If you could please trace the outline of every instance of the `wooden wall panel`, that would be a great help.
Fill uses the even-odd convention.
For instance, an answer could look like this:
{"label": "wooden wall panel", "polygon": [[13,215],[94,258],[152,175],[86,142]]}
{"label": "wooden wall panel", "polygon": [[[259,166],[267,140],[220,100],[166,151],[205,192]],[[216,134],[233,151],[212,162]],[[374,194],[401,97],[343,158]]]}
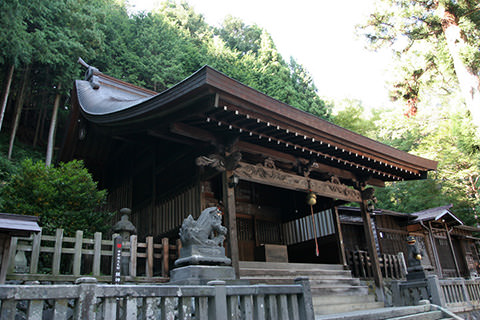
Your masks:
{"label": "wooden wall panel", "polygon": [[202,210],[200,200],[200,196],[201,188],[200,184],[195,184],[195,185],[176,195],[158,202],[155,207],[150,209],[152,214],[156,215],[155,220],[159,222],[153,225],[152,234],[155,236],[164,234],[180,227],[186,217],[190,214],[195,218],[199,216]]}

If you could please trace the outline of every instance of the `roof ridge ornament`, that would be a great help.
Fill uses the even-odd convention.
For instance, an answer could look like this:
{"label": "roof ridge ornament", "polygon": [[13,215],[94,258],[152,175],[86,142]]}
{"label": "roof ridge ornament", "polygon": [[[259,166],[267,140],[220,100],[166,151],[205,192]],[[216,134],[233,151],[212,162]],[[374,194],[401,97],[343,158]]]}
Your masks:
{"label": "roof ridge ornament", "polygon": [[83,80],[90,82],[91,87],[96,90],[100,88],[100,86],[99,77],[95,75],[100,73],[100,72],[98,68],[88,65],[83,59],[79,57],[78,59],[78,63],[87,68],[87,71],[85,73],[85,79]]}

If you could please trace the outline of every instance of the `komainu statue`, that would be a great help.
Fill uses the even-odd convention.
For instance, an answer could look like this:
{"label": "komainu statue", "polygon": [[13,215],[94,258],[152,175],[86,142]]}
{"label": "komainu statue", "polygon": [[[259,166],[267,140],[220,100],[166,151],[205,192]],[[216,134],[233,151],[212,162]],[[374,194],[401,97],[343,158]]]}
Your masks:
{"label": "komainu statue", "polygon": [[221,211],[216,207],[210,207],[202,211],[202,212],[196,222],[190,214],[184,221],[179,233],[183,248],[190,245],[213,246],[221,246],[224,242],[227,231],[225,227],[221,225],[222,220],[221,215]]}
{"label": "komainu statue", "polygon": [[414,236],[407,236],[407,260],[408,266],[407,270],[408,272],[407,276],[407,280],[411,280],[426,279],[427,274],[423,266],[421,261],[425,253],[419,248]]}
{"label": "komainu statue", "polygon": [[210,207],[202,211],[197,221],[190,215],[184,220],[181,228],[179,234],[182,245],[180,252],[180,257],[175,262],[175,266],[196,265],[231,265],[231,260],[225,256],[225,250],[223,245],[228,229],[221,225],[222,219],[220,210],[216,207]]}

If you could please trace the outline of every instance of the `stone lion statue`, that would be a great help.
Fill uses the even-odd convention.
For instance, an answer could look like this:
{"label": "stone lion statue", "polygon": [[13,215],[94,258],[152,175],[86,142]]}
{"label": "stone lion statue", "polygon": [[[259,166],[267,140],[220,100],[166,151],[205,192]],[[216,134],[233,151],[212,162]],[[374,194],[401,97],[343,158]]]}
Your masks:
{"label": "stone lion statue", "polygon": [[225,238],[228,229],[221,225],[222,220],[221,215],[221,211],[216,207],[210,207],[202,211],[202,212],[196,222],[190,214],[184,221],[179,233],[183,246],[195,245],[206,246],[221,246]]}

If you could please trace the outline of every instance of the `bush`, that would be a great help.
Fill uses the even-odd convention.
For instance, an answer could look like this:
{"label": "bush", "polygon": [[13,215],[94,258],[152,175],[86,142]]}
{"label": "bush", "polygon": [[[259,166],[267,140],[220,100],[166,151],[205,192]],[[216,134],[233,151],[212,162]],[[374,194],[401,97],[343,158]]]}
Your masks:
{"label": "bush", "polygon": [[17,170],[5,184],[0,192],[2,202],[1,209],[5,212],[38,216],[44,233],[53,233],[56,228],[63,228],[66,236],[73,236],[76,230],[83,230],[86,235],[90,236],[97,231],[104,232],[109,230],[112,213],[99,211],[99,208],[106,202],[106,190],[97,190],[97,185],[81,161],[76,160],[66,163],[62,163],[57,167],[45,167],[44,162],[25,159],[20,164]]}

